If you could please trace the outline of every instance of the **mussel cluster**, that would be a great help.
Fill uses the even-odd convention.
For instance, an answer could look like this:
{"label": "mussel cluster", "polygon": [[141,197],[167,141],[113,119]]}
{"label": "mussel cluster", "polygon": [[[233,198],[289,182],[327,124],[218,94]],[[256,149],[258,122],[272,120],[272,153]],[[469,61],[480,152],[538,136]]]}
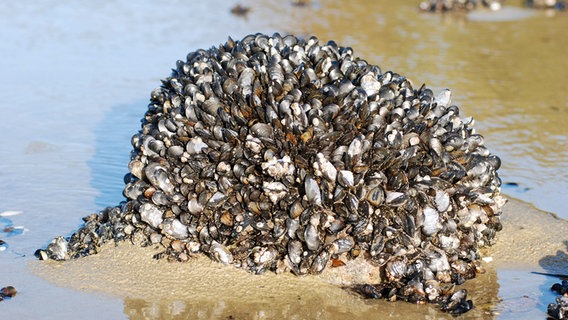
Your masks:
{"label": "mussel cluster", "polygon": [[555,300],[555,303],[550,303],[547,308],[548,319],[568,319],[568,280],[563,280],[559,283],[555,283],[551,288],[551,290],[555,291],[558,295]]}
{"label": "mussel cluster", "polygon": [[525,3],[526,6],[531,8],[542,9],[566,10],[568,3],[566,0],[526,0]]}
{"label": "mussel cluster", "polygon": [[473,10],[479,8],[487,8],[493,10],[498,10],[502,7],[504,0],[426,0],[428,1],[423,1],[419,4],[419,8],[424,11],[435,12],[460,11],[468,11]]}
{"label": "mussel cluster", "polygon": [[[460,12],[465,11],[465,12],[481,8],[484,8],[496,11],[501,9],[504,4],[505,0],[428,0],[420,2],[419,7],[422,11],[441,13],[444,12]],[[525,7],[537,9],[549,9],[562,11],[567,9],[568,3],[566,0],[525,0],[522,2]]]}
{"label": "mussel cluster", "polygon": [[45,250],[38,250],[39,257],[63,260],[96,253],[101,244],[109,240],[128,240],[142,246],[161,244],[166,250],[157,256],[184,262],[195,254],[204,253],[215,260],[257,273],[290,271],[299,275],[320,273],[333,262],[365,258],[383,271],[384,283],[399,296],[405,296],[410,282],[415,301],[439,302],[442,284],[460,283],[475,276],[480,247],[492,244],[501,227],[500,216],[504,199],[500,196],[499,159],[485,147],[483,137],[475,132],[472,117],[461,118],[459,108],[450,103],[451,92],[446,89],[436,96],[425,84],[416,89],[407,78],[391,71],[386,72],[355,56],[353,50],[330,41],[324,44],[314,37],[304,39],[293,36],[254,34],[237,41],[230,39],[219,47],[191,52],[154,91],[140,131],[133,136],[130,171],[125,177],[124,202],[84,218],[85,225],[68,240],[58,236]]}

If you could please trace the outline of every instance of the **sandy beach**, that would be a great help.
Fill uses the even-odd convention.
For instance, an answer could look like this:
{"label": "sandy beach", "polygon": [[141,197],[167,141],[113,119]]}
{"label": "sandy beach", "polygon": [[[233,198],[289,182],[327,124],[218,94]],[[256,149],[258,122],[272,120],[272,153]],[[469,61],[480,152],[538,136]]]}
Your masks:
{"label": "sandy beach", "polygon": [[[379,313],[394,318],[422,317],[440,319],[452,317],[438,311],[434,305],[414,305],[408,303],[364,300],[340,288],[337,284],[342,281],[337,274],[340,268],[325,271],[322,275],[298,277],[288,273],[279,275],[268,273],[261,275],[253,275],[230,266],[225,266],[202,257],[183,263],[172,263],[151,258],[160,248],[140,248],[127,243],[122,243],[117,246],[113,244],[105,247],[100,254],[66,262],[42,261],[31,261],[28,266],[35,274],[57,285],[83,291],[97,292],[124,299],[124,314],[133,319],[158,319],[181,318],[210,319],[268,319],[277,318],[300,319],[316,319],[368,318]],[[518,297],[508,302],[498,298],[499,287],[497,273],[502,270],[534,271],[552,273],[566,273],[566,243],[559,235],[568,233],[568,223],[518,200],[510,199],[503,212],[503,230],[499,233],[497,244],[483,250],[484,257],[491,257],[491,261],[482,263],[487,272],[464,284],[477,308],[461,317],[466,318],[489,318],[499,315],[513,315],[538,298],[514,288],[504,288],[515,293]]]}

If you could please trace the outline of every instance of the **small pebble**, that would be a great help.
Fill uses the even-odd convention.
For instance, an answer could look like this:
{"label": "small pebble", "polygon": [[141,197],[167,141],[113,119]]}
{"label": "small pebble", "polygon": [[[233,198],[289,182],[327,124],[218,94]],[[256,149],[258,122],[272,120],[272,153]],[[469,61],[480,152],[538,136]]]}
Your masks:
{"label": "small pebble", "polygon": [[0,289],[0,301],[12,298],[16,296],[17,292],[17,290],[12,286],[7,286]]}

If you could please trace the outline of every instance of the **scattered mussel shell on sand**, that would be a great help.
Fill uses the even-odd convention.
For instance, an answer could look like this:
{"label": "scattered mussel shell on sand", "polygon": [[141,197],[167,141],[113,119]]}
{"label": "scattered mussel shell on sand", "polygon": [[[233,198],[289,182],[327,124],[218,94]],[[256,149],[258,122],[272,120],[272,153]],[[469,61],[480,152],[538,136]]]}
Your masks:
{"label": "scattered mussel shell on sand", "polygon": [[524,2],[526,6],[530,8],[551,10],[549,9],[557,10],[561,11],[566,9],[568,5],[568,1],[564,0],[525,0]]}
{"label": "scattered mussel shell on sand", "polygon": [[0,301],[7,300],[5,299],[10,299],[16,296],[17,292],[17,290],[12,286],[7,286],[0,289]]}
{"label": "scattered mussel shell on sand", "polygon": [[419,7],[421,11],[436,12],[465,11],[468,11],[480,8],[486,8],[492,10],[499,10],[502,6],[505,1],[503,0],[428,0],[420,2]]}
{"label": "scattered mussel shell on sand", "polygon": [[394,72],[386,72],[356,56],[352,48],[340,46],[332,40],[322,44],[315,36],[305,39],[293,36],[251,34],[238,41],[231,39],[218,47],[191,52],[153,92],[140,131],[132,137],[133,150],[125,179],[124,202],[83,218],[85,224],[68,239],[58,237],[36,255],[42,259],[65,260],[97,253],[104,242],[126,240],[140,246],[161,245],[165,250],[155,257],[183,262],[202,252],[214,260],[259,274],[268,270],[278,273],[289,271],[297,275],[322,273],[330,265],[340,268],[349,260],[358,258],[368,260],[381,274],[382,282],[352,288],[366,296],[440,304],[442,310],[454,313],[465,312],[473,307],[463,290],[454,289],[454,285],[474,277],[479,266],[479,247],[491,245],[501,227],[500,216],[505,199],[500,196],[499,159],[486,148],[483,137],[475,131],[472,117],[461,117],[459,108],[451,103],[451,91],[446,89],[437,95],[424,85],[416,88],[409,79]]}
{"label": "scattered mussel shell on sand", "polygon": [[[506,0],[426,0],[421,2],[418,6],[422,11],[439,13],[442,12],[466,12],[477,9],[488,9],[494,11],[501,10]],[[564,0],[527,0],[522,1],[523,5],[528,8],[538,9],[555,10],[561,11],[565,10],[568,5],[568,1]]]}
{"label": "scattered mussel shell on sand", "polygon": [[[438,13],[453,12],[467,12],[478,9],[488,9],[494,11],[501,10],[506,1],[502,0],[426,0],[419,3],[419,8],[421,11]],[[526,7],[536,9],[556,10],[561,11],[566,10],[568,5],[568,1],[564,0],[527,0],[523,1],[518,1]]]}
{"label": "scattered mussel shell on sand", "polygon": [[550,319],[564,319],[568,318],[568,280],[566,280],[566,275],[544,274],[550,276],[559,276],[564,279],[559,283],[554,283],[550,289],[559,295],[556,298],[554,303],[550,303],[547,308],[547,313]]}

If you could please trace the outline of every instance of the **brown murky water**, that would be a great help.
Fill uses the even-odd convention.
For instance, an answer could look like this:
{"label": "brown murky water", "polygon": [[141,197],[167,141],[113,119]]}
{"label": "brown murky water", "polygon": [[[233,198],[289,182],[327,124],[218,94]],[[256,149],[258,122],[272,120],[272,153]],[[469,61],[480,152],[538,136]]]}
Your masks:
{"label": "brown murky water", "polygon": [[[117,0],[103,5],[62,0],[3,2],[0,6],[0,105],[2,142],[0,149],[0,210],[20,210],[20,215],[0,218],[0,228],[11,226],[22,227],[19,233],[0,232],[8,246],[0,254],[0,286],[13,285],[20,291],[16,299],[0,302],[0,316],[34,319],[109,318],[153,319],[224,319],[231,316],[236,319],[372,318],[377,317],[438,319],[450,317],[429,306],[361,300],[319,278],[266,275],[258,277],[202,261],[178,266],[150,260],[151,252],[129,247],[109,248],[99,256],[61,264],[34,261],[33,252],[58,234],[68,234],[79,226],[82,216],[121,201],[122,177],[127,170],[130,136],[137,130],[150,92],[186,52],[224,42],[228,34],[236,39],[257,31],[317,35],[322,42],[333,38],[338,44],[352,46],[357,54],[372,63],[407,76],[418,87],[424,82],[436,92],[449,87],[462,113],[475,118],[478,131],[484,135],[491,151],[502,157],[503,192],[566,219],[568,212],[563,205],[568,183],[568,63],[565,33],[568,28],[568,13],[553,14],[521,9],[514,0],[503,11],[441,16],[419,12],[414,1],[314,1],[307,7],[294,7],[287,1],[250,0],[241,2],[253,8],[246,18],[233,16],[228,12],[234,3],[218,0],[160,3]],[[567,223],[515,200],[507,208],[499,243],[487,252],[494,260],[486,265],[487,273],[468,283],[477,308],[462,318],[543,319],[546,305],[555,299],[549,288],[557,279],[531,273],[535,271],[568,274]]]}

